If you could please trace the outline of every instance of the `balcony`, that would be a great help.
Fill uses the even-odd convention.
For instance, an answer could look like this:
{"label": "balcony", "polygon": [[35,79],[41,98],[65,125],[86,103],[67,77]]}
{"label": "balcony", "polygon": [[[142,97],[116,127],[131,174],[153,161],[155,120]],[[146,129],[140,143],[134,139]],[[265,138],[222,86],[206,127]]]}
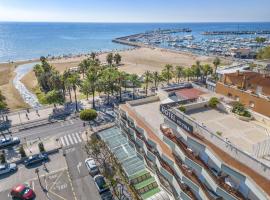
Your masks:
{"label": "balcony", "polygon": [[185,155],[187,157],[192,160],[197,164],[203,168],[215,182],[215,183],[230,194],[237,199],[245,199],[243,195],[240,192],[226,184],[225,181],[226,176],[216,176],[210,168],[198,155],[194,155],[193,151],[192,150],[188,148],[188,146],[173,134],[170,128],[164,128],[161,124],[160,129],[163,134],[177,145]]}

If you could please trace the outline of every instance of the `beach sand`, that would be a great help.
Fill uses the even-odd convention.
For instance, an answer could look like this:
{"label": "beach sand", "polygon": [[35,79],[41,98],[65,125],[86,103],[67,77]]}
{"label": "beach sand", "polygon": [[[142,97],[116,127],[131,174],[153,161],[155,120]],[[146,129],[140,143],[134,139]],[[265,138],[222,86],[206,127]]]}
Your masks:
{"label": "beach sand", "polygon": [[[135,73],[141,76],[146,70],[153,71],[161,71],[166,64],[178,65],[186,67],[190,67],[191,65],[196,63],[197,60],[201,61],[202,64],[207,63],[212,64],[214,57],[203,56],[195,55],[188,53],[176,52],[168,50],[157,48],[149,48],[141,47],[143,48],[130,49],[132,50],[118,51],[122,57],[122,61],[119,70],[125,71],[131,73]],[[11,76],[14,66],[8,68],[10,76],[6,77],[2,74],[2,70],[7,70],[7,67],[0,66],[0,74],[5,77],[5,81],[4,87],[1,82],[0,89],[3,88],[4,95],[7,95],[7,100],[8,106],[12,109],[20,107],[25,107],[18,93],[16,93],[16,89],[12,86],[12,81]],[[62,72],[66,69],[77,66],[86,56],[76,56],[71,58],[64,58],[52,60],[50,62],[56,69]],[[27,75],[23,77],[22,81],[28,89],[33,90],[38,83],[32,70]],[[102,63],[106,63],[106,58],[107,52],[98,56]],[[232,62],[229,60],[221,59],[222,64],[228,64]]]}

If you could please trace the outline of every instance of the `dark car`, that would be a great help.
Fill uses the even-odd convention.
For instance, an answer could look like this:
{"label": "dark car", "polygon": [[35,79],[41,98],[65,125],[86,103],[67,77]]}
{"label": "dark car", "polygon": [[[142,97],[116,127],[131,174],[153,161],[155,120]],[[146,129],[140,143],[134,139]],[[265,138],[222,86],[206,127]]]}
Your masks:
{"label": "dark car", "polygon": [[28,157],[24,162],[25,165],[28,166],[38,163],[45,161],[46,161],[50,158],[48,158],[48,154],[44,153],[39,153],[41,154],[38,154]]}
{"label": "dark car", "polygon": [[109,189],[107,185],[103,176],[101,175],[96,175],[94,178],[95,183],[98,190],[100,194],[109,190]]}
{"label": "dark car", "polygon": [[10,193],[11,197],[15,200],[34,200],[36,196],[34,191],[29,187],[23,184],[20,184],[12,188],[11,192]]}
{"label": "dark car", "polygon": [[16,145],[20,143],[20,139],[17,137],[8,137],[0,139],[0,148],[2,148],[10,146]]}

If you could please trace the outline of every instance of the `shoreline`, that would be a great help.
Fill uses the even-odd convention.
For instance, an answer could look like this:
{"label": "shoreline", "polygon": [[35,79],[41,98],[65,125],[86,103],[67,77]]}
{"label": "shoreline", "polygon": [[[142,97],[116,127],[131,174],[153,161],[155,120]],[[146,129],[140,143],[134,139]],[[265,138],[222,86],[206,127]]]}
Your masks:
{"label": "shoreline", "polygon": [[[198,55],[192,53],[184,52],[177,51],[169,49],[154,47],[134,47],[118,50],[115,49],[110,51],[98,52],[97,58],[98,57],[102,63],[106,63],[106,57],[107,53],[112,52],[118,52],[122,57],[121,65],[118,70],[125,71],[131,73],[135,73],[141,75],[147,70],[152,71],[161,71],[166,64],[172,64],[173,66],[180,65],[185,67],[189,67],[193,64],[198,60],[200,60],[202,64],[212,64],[214,57]],[[39,59],[30,59],[22,61],[18,61],[11,63],[0,63],[0,79],[1,77],[1,72],[6,81],[0,81],[0,89],[7,98],[8,107],[12,110],[19,108],[24,108],[29,107],[23,101],[21,96],[20,96],[12,83],[15,76],[15,72],[14,71],[16,67],[21,64],[31,63],[39,61]],[[85,54],[73,55],[68,57],[64,56],[58,57],[54,59],[50,58],[47,60],[61,73],[67,69],[78,65],[85,58],[89,57],[89,53]],[[33,90],[37,83],[33,70],[32,70],[23,77],[22,77],[21,81],[29,91],[33,92]],[[231,63],[234,61],[226,59],[222,59],[223,64]],[[8,76],[5,74],[8,73]]]}

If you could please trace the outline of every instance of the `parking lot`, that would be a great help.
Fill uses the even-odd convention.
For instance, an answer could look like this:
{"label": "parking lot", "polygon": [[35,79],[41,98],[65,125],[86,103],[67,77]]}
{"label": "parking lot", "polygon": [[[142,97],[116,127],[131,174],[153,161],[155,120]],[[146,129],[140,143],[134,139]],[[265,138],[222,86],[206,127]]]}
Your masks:
{"label": "parking lot", "polygon": [[[76,199],[73,193],[73,191],[71,183],[68,172],[66,169],[58,171],[48,174],[47,174],[40,176],[40,181],[36,178],[32,180],[28,181],[25,182],[25,184],[29,185],[35,192],[38,198],[39,199],[64,200],[62,199],[69,200],[74,200]],[[0,195],[0,199],[3,200],[8,199],[6,200],[11,199],[10,194],[9,196],[10,189],[1,192]]]}
{"label": "parking lot", "polygon": [[[20,183],[30,182],[28,181],[37,179],[37,174],[35,173],[35,169],[38,168],[40,177],[43,176],[48,176],[62,170],[65,170],[67,167],[65,159],[61,153],[57,153],[57,154],[50,155],[50,159],[46,164],[46,170],[44,167],[41,163],[28,168],[21,164],[18,165],[18,169],[16,172],[3,175],[0,176],[0,193],[2,196],[2,192],[8,190],[8,191],[14,186]],[[3,198],[6,199],[8,198]]]}

